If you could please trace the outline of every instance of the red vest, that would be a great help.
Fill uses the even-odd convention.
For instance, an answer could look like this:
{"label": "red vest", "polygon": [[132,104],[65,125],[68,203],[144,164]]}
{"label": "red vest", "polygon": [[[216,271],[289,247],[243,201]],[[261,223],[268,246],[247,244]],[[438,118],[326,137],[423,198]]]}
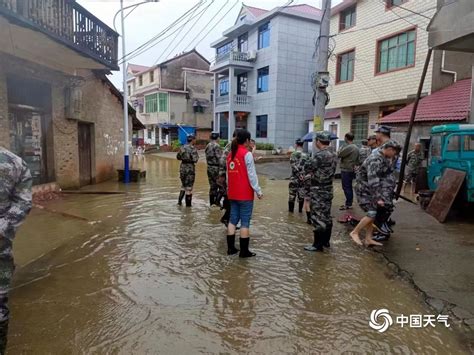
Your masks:
{"label": "red vest", "polygon": [[228,196],[229,200],[238,200],[242,201],[249,200],[254,200],[254,191],[250,183],[245,162],[245,156],[248,152],[244,145],[239,145],[235,158],[232,161],[232,152],[229,153],[227,159],[228,188]]}

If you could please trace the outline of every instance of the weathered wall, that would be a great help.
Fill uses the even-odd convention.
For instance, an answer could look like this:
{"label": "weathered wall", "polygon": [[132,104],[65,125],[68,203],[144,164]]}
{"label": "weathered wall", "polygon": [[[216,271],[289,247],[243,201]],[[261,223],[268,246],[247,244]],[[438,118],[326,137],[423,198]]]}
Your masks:
{"label": "weathered wall", "polygon": [[[474,54],[450,51],[445,51],[445,70],[453,71],[457,73],[457,80],[460,80],[472,77],[472,67],[474,64]],[[432,87],[432,91],[434,92],[453,84],[454,80],[454,75],[441,72],[443,51],[439,50],[435,50],[433,53],[433,64]]]}
{"label": "weathered wall", "polygon": [[[3,65],[0,65],[0,145],[8,149],[10,145],[9,132],[8,109],[7,86],[7,81],[6,77],[5,68]],[[0,57],[0,61],[4,64],[4,58]]]}
{"label": "weathered wall", "polygon": [[170,61],[166,62],[160,66],[161,70],[161,87],[169,89],[183,90],[184,84],[184,75],[183,68],[190,68],[202,70],[209,70],[209,64],[205,61],[197,54],[193,52],[188,53],[188,54]]}

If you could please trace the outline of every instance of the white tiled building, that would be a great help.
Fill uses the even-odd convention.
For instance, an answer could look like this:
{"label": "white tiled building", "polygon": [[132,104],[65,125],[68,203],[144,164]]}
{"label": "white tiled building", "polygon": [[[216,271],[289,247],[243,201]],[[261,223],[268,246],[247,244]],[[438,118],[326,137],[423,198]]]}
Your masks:
{"label": "white tiled building", "polygon": [[[329,69],[331,76],[331,86],[329,90],[331,100],[327,109],[340,109],[340,137],[347,132],[352,131],[358,140],[365,138],[374,130],[379,119],[414,101],[428,49],[428,35],[426,28],[438,5],[438,0],[345,0],[331,11],[331,47],[333,54],[329,62]],[[423,89],[423,96],[453,83],[455,70],[458,79],[470,76],[469,67],[460,65],[465,59],[462,55],[436,51],[431,62]]]}
{"label": "white tiled building", "polygon": [[216,96],[214,113],[214,128],[220,131],[222,137],[227,138],[237,128],[247,128],[257,142],[268,143],[287,148],[307,132],[307,120],[313,116],[311,76],[315,69],[315,62],[313,55],[320,25],[321,11],[308,5],[299,5],[277,8],[269,11],[244,5],[234,26],[223,32],[224,37],[216,41],[211,46],[216,49],[216,60],[210,70],[215,73],[215,88]]}

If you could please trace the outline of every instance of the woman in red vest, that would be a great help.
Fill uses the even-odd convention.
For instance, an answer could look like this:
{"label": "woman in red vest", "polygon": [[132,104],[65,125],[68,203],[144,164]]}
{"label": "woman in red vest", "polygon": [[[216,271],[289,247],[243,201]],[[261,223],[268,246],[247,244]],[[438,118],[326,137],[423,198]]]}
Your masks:
{"label": "woman in red vest", "polygon": [[252,215],[254,195],[256,194],[260,200],[263,196],[262,191],[259,185],[257,174],[255,168],[253,155],[248,149],[251,137],[250,133],[246,130],[238,130],[235,137],[232,142],[231,151],[227,158],[228,199],[230,200],[231,208],[230,220],[228,226],[227,245],[228,243],[228,255],[236,254],[239,250],[235,246],[235,236],[236,226],[240,220],[241,225],[240,234],[240,257],[245,258],[257,255],[249,251],[249,234],[250,220]]}

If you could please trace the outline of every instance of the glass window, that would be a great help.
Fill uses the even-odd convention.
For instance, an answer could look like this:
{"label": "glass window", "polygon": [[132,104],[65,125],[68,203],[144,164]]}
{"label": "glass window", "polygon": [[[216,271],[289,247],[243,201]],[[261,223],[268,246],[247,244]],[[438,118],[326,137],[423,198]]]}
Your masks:
{"label": "glass window", "polygon": [[365,114],[355,114],[352,116],[351,125],[351,131],[354,135],[354,143],[358,143],[362,140],[367,138],[368,134],[368,114],[364,113]]}
{"label": "glass window", "polygon": [[247,95],[248,81],[247,73],[245,73],[237,76],[237,94],[240,95]]}
{"label": "glass window", "polygon": [[269,90],[269,67],[263,67],[265,68],[258,69],[257,84],[257,93],[266,92]]}
{"label": "glass window", "polygon": [[168,94],[166,93],[159,93],[159,112],[168,112]]}
{"label": "glass window", "polygon": [[158,96],[155,92],[154,94],[146,95],[145,98],[145,112],[148,113],[153,113],[158,112]]}
{"label": "glass window", "polygon": [[143,75],[140,75],[138,79],[139,79],[139,86],[142,86],[143,84]]}
{"label": "glass window", "polygon": [[148,133],[147,131],[148,135],[148,139],[151,140],[152,138],[152,129],[150,128],[148,128]]}
{"label": "glass window", "polygon": [[355,55],[355,51],[352,51],[338,55],[337,60],[338,69],[337,78],[337,82],[352,81],[354,76],[354,67]]}
{"label": "glass window", "polygon": [[267,138],[267,135],[268,115],[258,115],[260,116],[256,116],[256,138]]}
{"label": "glass window", "polygon": [[440,157],[441,155],[441,143],[442,139],[441,135],[433,135],[431,139],[430,146],[430,156],[433,157]]}
{"label": "glass window", "polygon": [[415,63],[415,30],[411,30],[392,37],[391,38],[380,41],[378,45],[378,72],[382,73],[406,67],[413,66]]}
{"label": "glass window", "polygon": [[215,90],[211,89],[210,96],[210,101],[213,102],[214,100],[214,91]]}
{"label": "glass window", "polygon": [[259,27],[258,40],[258,49],[260,49],[265,48],[270,46],[270,24],[268,21],[267,23]]}
{"label": "glass window", "polygon": [[150,82],[154,82],[154,72],[153,70],[149,72],[149,76]]}
{"label": "glass window", "polygon": [[128,94],[131,94],[131,85],[129,85],[127,86],[128,92]]}
{"label": "glass window", "polygon": [[459,135],[455,135],[453,136],[449,136],[448,138],[447,147],[447,151],[451,152],[456,151],[460,151],[460,137]]}
{"label": "glass window", "polygon": [[465,136],[464,137],[464,151],[474,151],[474,135],[467,135]]}
{"label": "glass window", "polygon": [[405,2],[409,0],[387,0],[387,7],[390,7],[402,5]]}
{"label": "glass window", "polygon": [[228,53],[232,50],[232,42],[229,42],[217,48],[216,51],[217,56],[219,57],[223,56]]}
{"label": "glass window", "polygon": [[220,96],[224,96],[229,94],[229,81],[228,79],[224,79],[219,82],[219,94]]}
{"label": "glass window", "polygon": [[345,10],[340,13],[340,17],[339,30],[341,31],[347,29],[356,25],[356,7],[355,5]]}
{"label": "glass window", "polygon": [[243,53],[248,51],[248,33],[246,33],[238,37],[238,51]]}

